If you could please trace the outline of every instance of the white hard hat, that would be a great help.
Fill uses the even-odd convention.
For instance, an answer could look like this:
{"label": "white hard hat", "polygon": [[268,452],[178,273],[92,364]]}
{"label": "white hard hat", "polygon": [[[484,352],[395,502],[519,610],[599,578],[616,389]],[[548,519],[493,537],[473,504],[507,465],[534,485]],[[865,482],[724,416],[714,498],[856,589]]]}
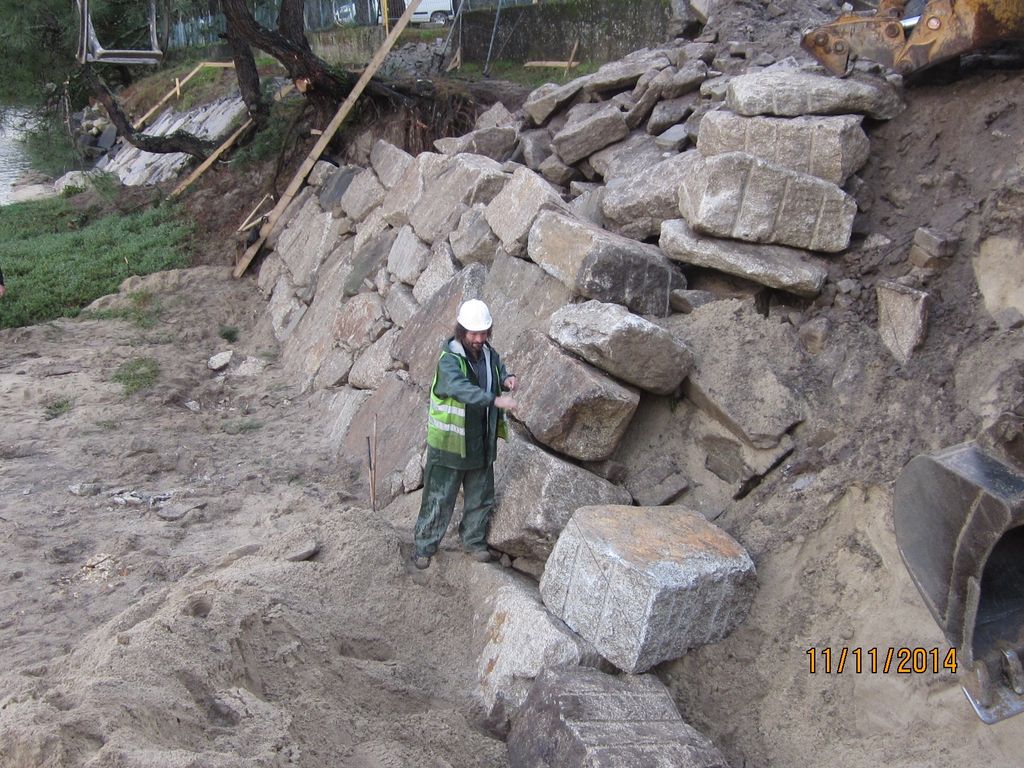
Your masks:
{"label": "white hard hat", "polygon": [[488,308],[483,301],[476,299],[472,299],[465,302],[460,306],[457,318],[457,323],[468,331],[475,332],[485,331],[491,328],[492,324],[492,319]]}

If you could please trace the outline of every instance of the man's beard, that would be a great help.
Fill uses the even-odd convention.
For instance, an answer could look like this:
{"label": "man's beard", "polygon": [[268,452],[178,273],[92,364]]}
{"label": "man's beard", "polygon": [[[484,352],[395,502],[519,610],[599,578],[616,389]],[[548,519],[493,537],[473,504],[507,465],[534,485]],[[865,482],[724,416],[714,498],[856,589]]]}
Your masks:
{"label": "man's beard", "polygon": [[476,359],[480,354],[482,350],[484,342],[466,342],[466,348],[469,353],[473,359]]}

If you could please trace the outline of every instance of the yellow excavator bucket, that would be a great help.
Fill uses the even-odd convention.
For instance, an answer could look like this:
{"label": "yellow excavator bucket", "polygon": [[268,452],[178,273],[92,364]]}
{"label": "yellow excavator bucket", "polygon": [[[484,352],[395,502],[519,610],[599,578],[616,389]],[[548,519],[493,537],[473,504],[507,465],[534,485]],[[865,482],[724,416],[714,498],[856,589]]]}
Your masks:
{"label": "yellow excavator bucket", "polygon": [[802,46],[830,71],[839,76],[847,75],[854,60],[862,58],[877,62],[905,75],[1004,40],[1024,39],[1024,0],[929,0],[918,14],[910,15],[907,10],[910,3],[899,0],[883,0],[877,11],[845,14],[831,22],[807,31],[802,38]]}

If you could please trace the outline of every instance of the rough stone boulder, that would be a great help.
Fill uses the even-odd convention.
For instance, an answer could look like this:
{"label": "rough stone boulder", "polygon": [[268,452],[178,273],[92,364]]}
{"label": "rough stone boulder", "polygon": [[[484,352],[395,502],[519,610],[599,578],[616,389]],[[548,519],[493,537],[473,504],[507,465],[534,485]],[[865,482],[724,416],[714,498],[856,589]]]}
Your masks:
{"label": "rough stone boulder", "polygon": [[277,239],[276,250],[291,274],[291,282],[297,288],[310,285],[315,282],[318,271],[330,252],[336,247],[344,226],[344,221],[334,219],[322,210],[315,196],[311,196]]}
{"label": "rough stone boulder", "polygon": [[659,394],[673,393],[693,367],[693,355],[686,346],[669,332],[620,306],[591,300],[582,304],[566,305],[552,316],[549,331],[549,337],[563,348],[612,375],[642,389]]}
{"label": "rough stone boulder", "polygon": [[739,241],[697,236],[683,219],[673,219],[662,223],[659,245],[664,253],[673,260],[738,276],[771,287],[809,298],[819,294],[827,278],[827,266],[820,260],[799,249],[770,245],[756,245]]}
{"label": "rough stone boulder", "polygon": [[740,75],[729,80],[726,99],[726,104],[731,111],[745,116],[768,115],[788,117],[807,115],[864,114],[876,119],[887,120],[896,116],[903,108],[902,100],[894,87],[880,79],[851,77],[843,79],[813,73],[778,70]]}
{"label": "rough stone boulder", "polygon": [[340,207],[344,214],[354,221],[359,221],[366,217],[369,212],[380,204],[384,198],[386,191],[371,168],[367,168],[353,178],[340,200]]}
{"label": "rough stone boulder", "polygon": [[476,695],[482,701],[488,725],[500,734],[507,733],[510,719],[524,702],[536,676],[548,668],[603,665],[604,661],[592,646],[573,632],[544,608],[536,587],[522,579],[511,579],[485,600],[475,616],[475,624],[483,638],[482,648],[478,657]]}
{"label": "rough stone boulder", "polygon": [[528,237],[535,220],[541,211],[549,209],[564,210],[565,206],[561,198],[547,181],[527,168],[518,168],[501,192],[491,200],[484,210],[484,218],[507,252],[514,256],[525,256]]}
{"label": "rough stone boulder", "polygon": [[497,549],[515,556],[533,557],[542,561],[546,560],[564,526],[579,506],[606,504],[627,504],[631,501],[627,492],[602,478],[543,450],[512,432],[510,443],[501,446],[495,466],[496,503],[487,541]]}
{"label": "rough stone boulder", "polygon": [[523,105],[523,111],[534,125],[540,126],[546,122],[550,116],[567,104],[575,97],[589,80],[591,76],[584,76],[573,80],[561,86],[550,83],[541,86],[530,93]]}
{"label": "rough stone boulder", "polygon": [[679,190],[679,210],[691,226],[700,233],[758,243],[778,243],[810,250],[836,252],[845,249],[849,243],[857,203],[836,185],[816,177],[779,167],[742,152],[730,152],[702,159],[694,164]]}
{"label": "rough stone boulder", "polygon": [[697,149],[705,156],[737,151],[747,152],[775,165],[815,176],[840,186],[867,161],[871,145],[861,126],[862,118],[855,116],[778,118],[770,117],[745,117],[724,111],[711,111],[700,122]]}
{"label": "rough stone boulder", "polygon": [[617,179],[634,177],[649,170],[667,157],[663,149],[658,146],[655,138],[642,130],[635,130],[628,137],[596,152],[587,159],[595,172],[608,184]]}
{"label": "rough stone boulder", "polygon": [[[476,204],[464,212],[460,219],[457,229],[450,233],[449,240],[454,258],[462,265],[477,262],[489,265],[493,260],[500,243],[487,221],[484,213],[487,206]],[[514,182],[514,177],[506,188]],[[504,190],[496,199],[502,197]]]}
{"label": "rough stone boulder", "polygon": [[602,212],[608,223],[608,228],[633,239],[642,240],[659,233],[663,221],[677,218],[679,213],[679,187],[700,156],[698,152],[686,152],[671,157],[607,190],[601,201]]}
{"label": "rough stone boulder", "polygon": [[370,158],[371,165],[382,185],[389,190],[397,184],[407,169],[415,161],[409,153],[382,140],[378,140],[374,145],[371,151]]}
{"label": "rough stone boulder", "polygon": [[537,677],[515,719],[507,742],[509,766],[515,768],[728,768],[728,763],[709,739],[683,721],[667,688],[653,675],[631,676],[612,676],[593,669],[574,667],[547,670]]}
{"label": "rough stone boulder", "polygon": [[738,300],[723,300],[697,307],[677,329],[694,353],[696,364],[687,381],[687,393],[697,406],[711,414],[750,445],[760,449],[770,449],[779,444],[794,425],[805,419],[806,406],[792,384],[802,363],[802,350],[794,328],[760,316],[751,303]]}
{"label": "rough stone boulder", "polygon": [[392,350],[393,357],[407,366],[411,380],[426,391],[429,387],[436,368],[443,341],[451,335],[459,305],[466,300],[479,297],[486,274],[486,268],[477,263],[462,270],[421,305],[414,315],[408,319]]}
{"label": "rough stone boulder", "polygon": [[590,224],[553,212],[542,212],[531,229],[528,241],[528,256],[547,272],[561,281],[577,295],[602,301],[622,304],[637,313],[661,316],[669,313],[669,293],[673,287],[673,267],[659,249],[606,231]]}
{"label": "rough stone boulder", "polygon": [[644,51],[635,51],[622,59],[604,64],[594,73],[590,75],[584,87],[589,93],[596,93],[625,90],[633,87],[648,71],[663,69],[669,66],[671,62],[664,52]]}
{"label": "rough stone boulder", "polygon": [[518,138],[518,132],[513,126],[480,128],[460,137],[448,137],[435,140],[434,145],[442,154],[451,155],[462,153],[469,153],[484,156],[500,162],[506,161],[516,145]]}
{"label": "rough stone boulder", "polygon": [[613,103],[606,103],[603,107],[590,116],[568,125],[552,137],[552,144],[560,159],[567,164],[572,164],[627,136],[629,132],[624,113]]}
{"label": "rough stone boulder", "polygon": [[519,403],[518,417],[538,441],[561,453],[582,460],[600,460],[610,456],[627,427],[639,401],[639,395],[634,389],[621,385],[589,365],[567,355],[539,331],[530,331],[519,338],[509,357],[515,361],[520,383],[517,395]]}
{"label": "rough stone boulder", "polygon": [[592,506],[579,509],[569,521],[546,564],[540,588],[545,605],[568,626],[593,643],[602,656],[626,673],[642,673],[659,663],[682,656],[688,649],[720,640],[745,620],[757,588],[753,562],[741,545],[701,515],[681,507]]}
{"label": "rough stone boulder", "polygon": [[496,161],[479,155],[461,154],[453,157],[448,165],[439,175],[425,182],[423,193],[415,205],[410,209],[409,221],[418,236],[429,244],[439,239],[446,239],[451,231],[455,229],[464,211],[475,203],[489,203],[501,190],[509,178]]}
{"label": "rough stone boulder", "polygon": [[410,213],[424,197],[424,189],[449,167],[452,157],[430,152],[422,152],[406,165],[400,177],[387,192],[380,206],[380,213],[389,225],[397,227],[410,223]]}
{"label": "rough stone boulder", "polygon": [[508,357],[516,340],[528,330],[534,329],[546,332],[551,315],[560,308],[571,301],[571,293],[563,283],[545,272],[537,265],[529,261],[511,257],[504,253],[498,253],[488,271],[483,291],[483,298],[490,308],[494,322],[492,342],[502,355],[510,371],[518,372],[519,367],[517,359]]}
{"label": "rough stone boulder", "polygon": [[393,243],[387,259],[387,269],[397,279],[411,286],[415,284],[420,275],[426,267],[430,257],[431,252],[429,247],[417,238],[410,226],[406,225],[399,230],[396,238]]}
{"label": "rough stone boulder", "polygon": [[915,349],[923,343],[927,330],[928,311],[930,302],[928,293],[891,281],[881,281],[876,287],[878,307],[878,327],[881,340],[897,360],[902,364],[906,364],[910,359]]}

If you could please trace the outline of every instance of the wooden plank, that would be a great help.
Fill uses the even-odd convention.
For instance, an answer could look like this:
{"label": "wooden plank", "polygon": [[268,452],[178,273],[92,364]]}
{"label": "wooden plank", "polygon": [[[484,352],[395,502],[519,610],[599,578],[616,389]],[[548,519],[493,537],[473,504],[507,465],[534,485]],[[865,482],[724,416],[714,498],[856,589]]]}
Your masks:
{"label": "wooden plank", "polygon": [[270,196],[268,192],[262,198],[244,220],[236,231],[237,232],[242,232],[249,228],[254,221],[255,215]]}
{"label": "wooden plank", "polygon": [[578,62],[566,61],[532,61],[524,63],[523,67],[544,68],[564,68],[567,70],[578,66]]}
{"label": "wooden plank", "polygon": [[[237,140],[253,123],[252,119],[248,119],[180,184],[170,193],[169,198],[173,198],[182,192],[196,180],[228,149],[234,144]],[[294,87],[292,83],[287,83],[275,93],[274,100],[278,101]]]}
{"label": "wooden plank", "polygon": [[577,65],[574,61],[579,45],[579,40],[578,36],[575,40],[570,53],[567,64],[563,73],[563,79],[568,73],[570,69]]}
{"label": "wooden plank", "polygon": [[405,11],[379,48],[371,61],[296,173],[285,192],[269,215],[261,230],[259,239],[249,247],[240,259],[233,273],[236,278],[241,277],[277,224],[278,220],[297,193],[315,164],[334,136],[373,76],[382,64],[386,56],[408,23],[421,0],[411,0]]}
{"label": "wooden plank", "polygon": [[208,157],[183,181],[170,193],[169,198],[173,198],[177,196],[191,185],[195,181],[229,148],[234,144],[237,140],[253,123],[251,119],[247,119],[237,130]]}
{"label": "wooden plank", "polygon": [[155,105],[137,121],[133,124],[133,128],[140,129],[155,112],[173,96],[177,95],[180,99],[180,88],[201,70],[208,67],[223,68],[234,68],[233,62],[201,62],[184,78],[180,80],[176,78],[174,87]]}

